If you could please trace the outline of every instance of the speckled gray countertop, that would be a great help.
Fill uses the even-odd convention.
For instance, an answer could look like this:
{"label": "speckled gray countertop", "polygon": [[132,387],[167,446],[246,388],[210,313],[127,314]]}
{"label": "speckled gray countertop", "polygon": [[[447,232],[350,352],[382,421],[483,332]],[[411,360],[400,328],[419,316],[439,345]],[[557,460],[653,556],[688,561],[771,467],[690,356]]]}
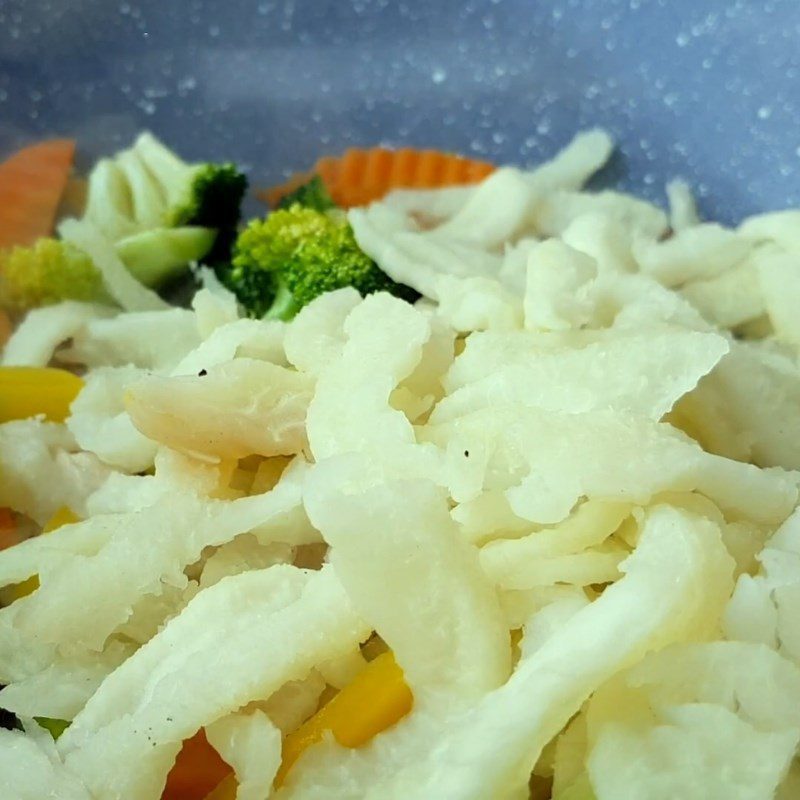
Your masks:
{"label": "speckled gray countertop", "polygon": [[552,153],[579,128],[604,125],[620,140],[622,150],[603,180],[663,201],[663,181],[678,174],[694,183],[706,213],[729,222],[746,213],[800,203],[800,2],[793,0],[711,2],[676,0],[516,0],[397,2],[382,0],[210,1],[0,0],[0,152],[50,132],[78,136],[84,160],[124,144],[138,129],[149,127],[190,158],[234,158],[253,171],[255,183],[266,184],[313,162],[318,155],[355,145],[410,144],[472,153],[491,160],[528,164]]}

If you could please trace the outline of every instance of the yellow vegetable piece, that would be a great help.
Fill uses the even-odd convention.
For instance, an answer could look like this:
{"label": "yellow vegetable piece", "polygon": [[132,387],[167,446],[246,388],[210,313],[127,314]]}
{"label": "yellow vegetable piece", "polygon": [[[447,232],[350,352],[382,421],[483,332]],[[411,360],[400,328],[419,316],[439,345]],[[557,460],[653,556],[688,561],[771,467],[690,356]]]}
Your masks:
{"label": "yellow vegetable piece", "polygon": [[[42,534],[47,534],[52,532],[64,525],[71,524],[79,521],[81,519],[69,508],[65,506],[57,511],[45,525],[42,530]],[[21,583],[13,587],[13,594],[15,600],[30,594],[39,588],[38,575],[34,575]]]}
{"label": "yellow vegetable piece", "polygon": [[[276,787],[281,785],[292,766],[306,748],[321,740],[326,731],[330,731],[341,745],[351,748],[358,747],[402,718],[412,707],[413,697],[391,652],[385,652],[367,664],[351,683],[339,692],[312,717],[296,730],[288,735],[283,742],[282,761],[274,782]],[[204,800],[236,800],[237,782],[234,775],[228,775]]]}
{"label": "yellow vegetable piece", "polygon": [[410,711],[414,698],[392,654],[387,652],[379,656],[368,664],[349,685],[344,688],[327,704],[295,731],[287,736],[283,744],[283,759],[275,781],[275,786],[280,786],[290,769],[305,749],[320,740],[326,731],[330,731],[341,745],[352,748],[358,747],[399,720]]}
{"label": "yellow vegetable piece", "polygon": [[0,367],[0,423],[18,419],[23,419],[43,413],[49,421],[61,422],[68,416],[70,405],[83,386],[83,382],[79,377],[68,371],[52,368],[14,367]]}
{"label": "yellow vegetable piece", "polygon": [[205,800],[236,800],[238,785],[234,774],[232,772],[218,784],[216,788],[206,795]]}
{"label": "yellow vegetable piece", "polygon": [[[338,743],[346,747],[355,748],[366,743],[376,735],[398,721],[410,711],[413,704],[413,696],[404,679],[403,673],[391,652],[382,652],[363,669],[350,684],[339,692],[311,718],[283,740],[282,761],[274,782],[275,787],[279,787],[296,761],[306,749],[322,739],[325,732],[330,731]],[[231,773],[204,800],[236,800],[237,782]],[[514,630],[511,634],[513,644],[518,644],[522,637],[522,630]]]}
{"label": "yellow vegetable piece", "polygon": [[69,507],[64,506],[57,510],[43,528],[42,534],[50,533],[65,525],[72,524],[80,521],[80,517],[73,512]]}

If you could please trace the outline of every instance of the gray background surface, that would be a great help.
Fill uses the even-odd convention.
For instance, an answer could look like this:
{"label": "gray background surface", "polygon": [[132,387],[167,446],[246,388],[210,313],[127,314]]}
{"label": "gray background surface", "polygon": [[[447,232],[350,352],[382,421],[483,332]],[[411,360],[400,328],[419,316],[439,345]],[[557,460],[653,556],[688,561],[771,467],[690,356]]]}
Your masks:
{"label": "gray background surface", "polygon": [[41,0],[0,0],[0,152],[50,133],[77,136],[83,162],[124,145],[140,128],[150,128],[190,159],[233,158],[252,171],[254,183],[264,185],[313,162],[319,154],[338,152],[351,145],[408,144],[460,151],[496,161],[530,164],[552,153],[580,128],[602,124],[618,138],[621,150],[602,180],[663,202],[663,183],[675,174],[688,178],[699,192],[704,213],[728,222],[754,211],[800,205],[800,4],[799,0],[719,1],[651,0],[457,1],[319,0],[272,1],[150,0],[46,2]]}

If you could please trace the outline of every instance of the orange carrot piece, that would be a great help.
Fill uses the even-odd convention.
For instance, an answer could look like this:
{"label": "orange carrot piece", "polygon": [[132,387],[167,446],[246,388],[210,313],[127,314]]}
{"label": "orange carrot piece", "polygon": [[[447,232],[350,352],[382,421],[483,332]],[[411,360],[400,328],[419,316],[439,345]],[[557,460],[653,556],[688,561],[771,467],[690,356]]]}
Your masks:
{"label": "orange carrot piece", "polygon": [[219,755],[207,741],[204,731],[201,729],[195,736],[185,741],[173,767],[168,776],[161,800],[202,800],[223,781],[226,776],[231,773],[231,768]]}
{"label": "orange carrot piece", "polygon": [[204,800],[236,800],[238,785],[235,774],[231,773],[217,785],[214,790],[205,797]]}
{"label": "orange carrot piece", "polygon": [[400,188],[423,189],[479,182],[496,168],[490,163],[470,159],[453,154],[429,150],[372,148],[374,149],[349,149],[340,157],[327,156],[319,159],[312,170],[294,176],[282,185],[258,192],[257,196],[273,207],[287,194],[316,174],[320,176],[337,205],[348,207],[363,205],[381,198],[390,190]]}
{"label": "orange carrot piece", "polygon": [[18,245],[29,245],[38,238],[49,235],[52,231],[57,209],[71,170],[75,147],[75,141],[67,139],[54,139],[21,149],[0,164],[0,248]]}
{"label": "orange carrot piece", "polygon": [[11,321],[8,315],[4,310],[0,309],[0,348],[2,348],[10,337],[12,330],[12,326]]}
{"label": "orange carrot piece", "polygon": [[11,509],[4,507],[0,507],[0,551],[18,543],[19,537],[15,518]]}

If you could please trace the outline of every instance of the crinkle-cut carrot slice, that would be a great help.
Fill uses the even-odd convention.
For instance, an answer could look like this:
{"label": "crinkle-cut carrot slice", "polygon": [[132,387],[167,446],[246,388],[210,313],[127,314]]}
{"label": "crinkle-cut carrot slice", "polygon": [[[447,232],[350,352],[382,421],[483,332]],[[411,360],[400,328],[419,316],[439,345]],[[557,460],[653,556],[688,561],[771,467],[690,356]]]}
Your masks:
{"label": "crinkle-cut carrot slice", "polygon": [[26,147],[16,152],[0,165],[0,248],[31,244],[38,238],[49,235],[52,231],[57,210],[71,170],[76,142],[68,139],[54,139]]}
{"label": "crinkle-cut carrot slice", "polygon": [[493,164],[439,151],[408,149],[391,150],[384,148],[362,149],[353,148],[338,157],[330,156],[320,158],[312,170],[294,176],[282,185],[258,192],[258,197],[274,207],[283,196],[297,188],[316,174],[320,176],[335,202],[342,207],[363,205],[381,198],[390,190],[402,188],[421,189],[475,183],[489,175],[495,168]]}

